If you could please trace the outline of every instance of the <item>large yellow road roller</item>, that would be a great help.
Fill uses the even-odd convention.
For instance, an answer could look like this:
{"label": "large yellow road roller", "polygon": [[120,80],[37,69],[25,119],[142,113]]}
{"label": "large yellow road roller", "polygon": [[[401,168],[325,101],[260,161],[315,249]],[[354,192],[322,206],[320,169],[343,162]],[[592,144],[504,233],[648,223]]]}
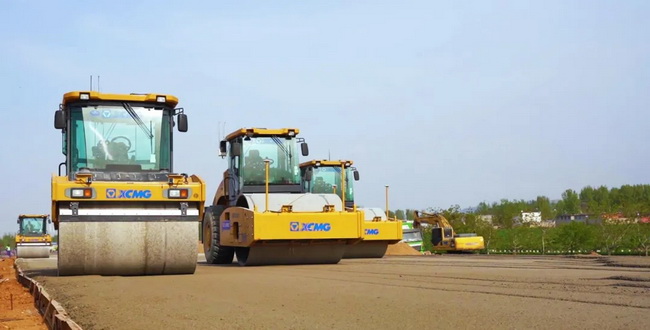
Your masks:
{"label": "large yellow road roller", "polygon": [[55,128],[62,130],[65,161],[59,165],[59,174],[52,177],[52,220],[59,234],[58,270],[60,275],[79,275],[83,274],[118,275],[190,274],[195,271],[197,259],[196,246],[199,222],[202,216],[205,192],[204,182],[198,177],[174,171],[172,139],[174,125],[181,132],[187,131],[187,118],[182,108],[176,108],[178,98],[163,94],[109,94],[92,91],[66,93],[55,115]]}
{"label": "large yellow road roller", "polygon": [[[312,160],[300,164],[304,191],[317,194],[332,191],[342,198],[347,208],[356,209],[354,198],[354,187],[353,182],[359,180],[359,172],[352,166],[353,162],[349,160]],[[364,213],[364,220],[362,228],[363,240],[356,244],[348,245],[343,258],[382,258],[386,252],[388,245],[399,242],[402,238],[402,225],[400,221],[388,219],[384,216],[378,216],[369,210],[361,209]]]}
{"label": "large yellow road roller", "polygon": [[238,130],[228,135],[220,144],[221,155],[227,158],[229,166],[210,206],[206,210],[203,222],[203,241],[206,258],[209,263],[220,264],[231,264],[235,254],[239,265],[302,264],[334,264],[340,261],[348,245],[356,243],[362,238],[361,229],[363,213],[355,210],[347,211],[340,197],[331,192],[316,194],[304,193],[302,189],[298,145],[303,156],[308,155],[308,148],[303,139],[297,138],[299,130],[291,128],[277,129],[248,128]]}
{"label": "large yellow road roller", "polygon": [[17,221],[19,229],[15,239],[18,258],[49,258],[50,252],[52,245],[52,239],[47,230],[47,226],[49,219],[49,215],[33,214],[20,214]]}

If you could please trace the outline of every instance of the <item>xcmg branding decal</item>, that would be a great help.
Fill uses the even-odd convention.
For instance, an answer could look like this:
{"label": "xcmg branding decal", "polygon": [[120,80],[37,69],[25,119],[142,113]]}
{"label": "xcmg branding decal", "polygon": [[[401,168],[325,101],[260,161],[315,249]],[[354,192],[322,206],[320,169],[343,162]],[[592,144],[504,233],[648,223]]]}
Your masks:
{"label": "xcmg branding decal", "polygon": [[152,195],[151,190],[132,190],[134,189],[126,190],[120,190],[112,188],[108,188],[110,189],[106,189],[106,198],[111,199],[118,199],[122,198],[131,199],[149,199]]}
{"label": "xcmg branding decal", "polygon": [[366,235],[370,236],[371,235],[379,235],[379,229],[366,229],[364,230],[365,234]]}
{"label": "xcmg branding decal", "polygon": [[318,232],[327,232],[331,230],[331,223],[316,223],[310,222],[312,223],[300,222],[290,222],[290,231],[295,232],[303,231]]}

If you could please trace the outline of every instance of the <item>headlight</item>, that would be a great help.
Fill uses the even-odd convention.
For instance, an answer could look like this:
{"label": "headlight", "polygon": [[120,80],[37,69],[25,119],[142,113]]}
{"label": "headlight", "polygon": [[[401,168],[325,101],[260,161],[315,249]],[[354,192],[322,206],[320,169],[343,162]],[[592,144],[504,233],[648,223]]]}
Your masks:
{"label": "headlight", "polygon": [[80,93],[80,100],[89,100],[89,93]]}
{"label": "headlight", "polygon": [[188,198],[188,190],[186,189],[169,189],[168,192],[168,197],[171,198],[178,198],[183,199]]}
{"label": "headlight", "polygon": [[86,188],[72,188],[71,191],[71,197],[74,198],[91,198],[92,196],[92,189]]}
{"label": "headlight", "polygon": [[166,101],[166,97],[164,96],[158,96],[157,95],[156,102],[161,103],[167,102]]}

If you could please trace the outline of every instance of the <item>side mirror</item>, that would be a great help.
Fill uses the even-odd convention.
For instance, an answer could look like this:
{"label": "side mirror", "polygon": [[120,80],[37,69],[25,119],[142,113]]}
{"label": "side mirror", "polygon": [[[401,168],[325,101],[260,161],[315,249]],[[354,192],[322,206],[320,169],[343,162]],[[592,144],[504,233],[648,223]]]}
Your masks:
{"label": "side mirror", "polygon": [[178,119],[177,117],[178,123],[178,131],[181,132],[187,132],[188,130],[188,122],[187,115],[183,113],[179,114],[178,115]]}
{"label": "side mirror", "polygon": [[55,110],[54,125],[55,129],[65,129],[66,127],[65,113],[61,110],[57,110],[56,112]]}
{"label": "side mirror", "polygon": [[242,147],[241,143],[237,142],[233,142],[231,145],[231,156],[241,156]]}
{"label": "side mirror", "polygon": [[357,170],[354,170],[353,173],[354,179],[355,181],[359,181],[360,178],[359,173]]}
{"label": "side mirror", "polygon": [[221,142],[220,140],[219,151],[219,156],[224,157],[227,155],[227,141],[223,140]]}
{"label": "side mirror", "polygon": [[313,178],[313,170],[310,168],[308,168],[305,172],[304,179],[305,181],[310,182]]}
{"label": "side mirror", "polygon": [[302,142],[304,143],[301,143],[301,150],[302,156],[307,156],[309,155],[309,151],[308,146],[306,142]]}

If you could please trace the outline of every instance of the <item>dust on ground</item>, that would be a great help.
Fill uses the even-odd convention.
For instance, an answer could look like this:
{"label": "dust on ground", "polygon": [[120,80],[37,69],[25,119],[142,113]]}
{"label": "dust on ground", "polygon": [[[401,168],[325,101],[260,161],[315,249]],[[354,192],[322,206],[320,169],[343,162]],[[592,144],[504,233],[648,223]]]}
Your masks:
{"label": "dust on ground", "polygon": [[39,330],[47,328],[42,318],[34,306],[34,300],[29,291],[25,288],[17,281],[14,266],[15,258],[0,258],[0,329],[20,329]]}
{"label": "dust on ground", "polygon": [[44,271],[42,263],[31,272],[65,308],[74,320],[87,329],[127,329],[150,328],[180,329],[199,328],[222,329],[366,329],[469,328],[492,329],[602,329],[650,329],[650,268],[610,266],[598,258],[568,258],[560,256],[526,256],[442,255],[432,256],[385,257],[381,259],[346,259],[335,265],[270,266],[252,267],[199,265],[194,275],[136,277],[96,276],[56,277],[55,261]]}

